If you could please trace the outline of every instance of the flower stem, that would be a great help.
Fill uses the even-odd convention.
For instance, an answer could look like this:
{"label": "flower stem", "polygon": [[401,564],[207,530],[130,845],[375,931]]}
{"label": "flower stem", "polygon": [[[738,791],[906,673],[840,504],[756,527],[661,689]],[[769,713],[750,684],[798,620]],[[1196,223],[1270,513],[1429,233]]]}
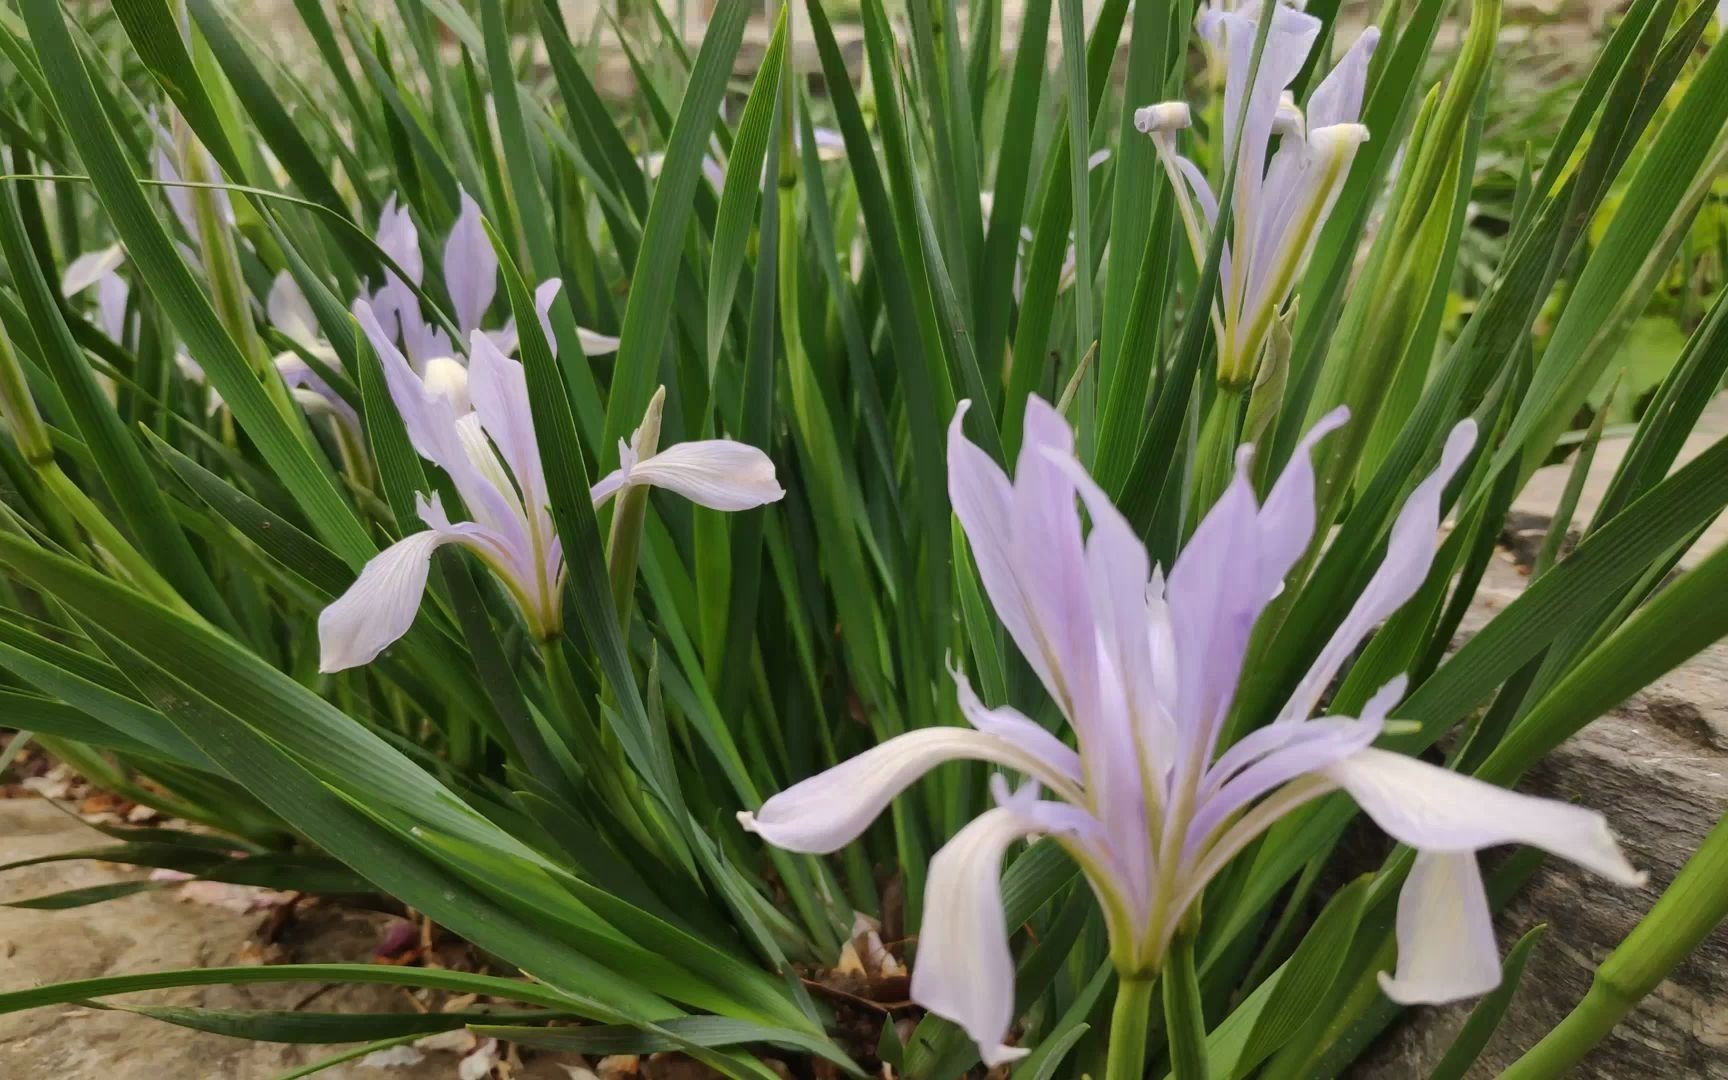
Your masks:
{"label": "flower stem", "polygon": [[647,851],[658,853],[664,848],[647,823],[643,794],[615,740],[606,740],[596,729],[565,659],[561,639],[552,637],[538,642],[553,707],[559,715],[553,721],[559,731],[572,738],[567,754],[592,784],[600,799],[611,811],[615,820]]}
{"label": "flower stem", "polygon": [[1194,935],[1189,929],[1176,934],[1166,955],[1163,976],[1163,1000],[1171,1066],[1171,1076],[1176,1080],[1206,1080],[1208,1074],[1205,1025],[1194,957]]}
{"label": "flower stem", "polygon": [[1143,1080],[1145,1069],[1144,1061],[1149,1019],[1155,982],[1154,978],[1122,976],[1119,980],[1110,1028],[1106,1074],[1106,1080]]}
{"label": "flower stem", "polygon": [[1190,503],[1184,531],[1190,534],[1228,485],[1231,478],[1242,409],[1243,390],[1220,385],[1202,426],[1197,446]]}
{"label": "flower stem", "polygon": [[1522,1057],[1501,1074],[1503,1080],[1531,1080],[1564,1075],[1673,970],[1728,914],[1728,818],[1721,819],[1647,915],[1598,968],[1588,992],[1579,1005]]}

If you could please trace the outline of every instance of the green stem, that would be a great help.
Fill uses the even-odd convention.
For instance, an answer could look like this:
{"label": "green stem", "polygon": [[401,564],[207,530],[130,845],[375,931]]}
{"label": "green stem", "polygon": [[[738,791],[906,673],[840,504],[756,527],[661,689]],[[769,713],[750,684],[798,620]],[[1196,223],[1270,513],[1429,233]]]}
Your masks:
{"label": "green stem", "polygon": [[1205,1024],[1194,956],[1194,933],[1188,929],[1176,933],[1166,957],[1162,980],[1165,1018],[1173,1080],[1206,1080],[1208,1074]]}
{"label": "green stem", "polygon": [[1110,1030],[1105,1080],[1143,1080],[1145,1073],[1145,1053],[1155,979],[1148,977],[1119,977]]}
{"label": "green stem", "polygon": [[1186,530],[1189,534],[1228,486],[1231,478],[1245,390],[1219,385],[1202,427],[1193,468],[1193,481]]}
{"label": "green stem", "polygon": [[1529,1080],[1566,1075],[1607,1034],[1728,916],[1728,819],[1723,817],[1646,916],[1600,966],[1585,997],[1571,1013],[1501,1075],[1503,1080]]}
{"label": "green stem", "polygon": [[557,734],[567,736],[571,762],[588,778],[616,821],[646,850],[659,854],[665,849],[647,824],[642,793],[616,741],[603,739],[581,700],[581,694],[563,655],[562,638],[554,637],[539,641],[539,648],[549,687],[552,706],[558,715],[550,718]]}

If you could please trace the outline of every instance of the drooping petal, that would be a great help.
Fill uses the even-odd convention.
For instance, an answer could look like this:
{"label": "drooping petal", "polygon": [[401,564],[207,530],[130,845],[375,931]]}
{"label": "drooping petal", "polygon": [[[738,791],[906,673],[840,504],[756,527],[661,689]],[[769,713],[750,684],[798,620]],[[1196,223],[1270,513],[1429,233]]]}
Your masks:
{"label": "drooping petal", "polygon": [[531,568],[525,570],[521,565],[522,559],[497,532],[474,522],[452,522],[444,508],[439,494],[435,492],[429,494],[415,493],[415,514],[429,529],[454,539],[458,539],[496,572],[511,579],[511,583],[520,585],[524,573],[531,582],[533,575]]}
{"label": "drooping petal", "polygon": [[125,261],[125,250],[117,243],[106,248],[81,254],[68,264],[62,276],[61,295],[67,299],[78,294],[117,270]]}
{"label": "drooping petal", "polygon": [[773,462],[759,449],[727,438],[680,443],[637,463],[629,472],[628,482],[666,488],[702,506],[725,511],[745,510],[779,500],[785,493],[777,481]]}
{"label": "drooping petal", "polygon": [[911,998],[932,1013],[956,1023],[976,1042],[985,1067],[993,1068],[1022,1058],[1030,1051],[1003,1043],[1014,1020],[1015,972],[1003,914],[1000,882],[1001,862],[1010,844],[1027,833],[1027,823],[1010,809],[998,808],[985,812],[955,835],[931,860],[926,881],[927,901],[911,983]]}
{"label": "drooping petal", "polygon": [[966,720],[978,731],[1018,746],[1030,756],[1044,761],[1054,770],[1078,785],[1083,781],[1079,754],[1047,730],[1010,705],[991,709],[984,705],[963,673],[951,666],[950,673],[955,682],[959,706]]}
{"label": "drooping petal", "polygon": [[1359,36],[1345,55],[1315,90],[1308,100],[1306,120],[1310,130],[1336,124],[1357,122],[1360,118],[1370,62],[1380,39],[1380,30],[1370,25]]}
{"label": "drooping petal", "polygon": [[296,342],[309,348],[319,343],[322,337],[315,315],[306,296],[290,273],[285,270],[278,273],[273,280],[266,299],[266,313],[271,325]]}
{"label": "drooping petal", "polygon": [[1022,1058],[1030,1051],[1003,1043],[1014,1020],[1015,972],[1003,910],[1000,880],[1001,862],[1010,844],[1028,834],[1045,831],[1047,824],[1016,799],[984,813],[957,833],[931,860],[925,888],[927,898],[911,982],[911,998],[926,1009],[957,1024],[975,1041],[985,1066],[992,1068]]}
{"label": "drooping petal", "polygon": [[367,664],[406,633],[415,619],[426,585],[430,558],[435,548],[459,538],[455,535],[428,530],[401,539],[370,559],[349,589],[321,612],[318,621],[320,644],[320,672],[334,672]]}
{"label": "drooping petal", "polygon": [[755,814],[741,812],[738,817],[742,826],[780,848],[803,853],[826,854],[839,849],[863,833],[894,797],[935,766],[952,760],[978,760],[998,764],[1039,780],[1054,791],[1073,791],[1072,784],[1048,765],[1013,744],[980,731],[956,727],[922,728],[894,737],[826,771],[806,779],[767,800]]}
{"label": "drooping petal", "polygon": [[1394,1001],[1405,1005],[1448,1002],[1479,995],[1497,987],[1502,974],[1487,898],[1474,853],[1423,853],[1418,856],[1400,894],[1396,920],[1398,955],[1395,975],[1379,972],[1378,979],[1383,992]]}
{"label": "drooping petal", "polygon": [[479,204],[464,190],[460,196],[460,212],[446,239],[443,251],[443,271],[458,329],[467,335],[478,328],[496,292],[498,261],[495,252],[486,234]]}
{"label": "drooping petal", "polygon": [[1512,843],[1537,846],[1623,885],[1640,885],[1645,878],[1627,862],[1601,813],[1568,803],[1522,794],[1397,753],[1369,748],[1326,768],[1322,772],[1345,789],[1385,833],[1419,851],[1461,853]]}
{"label": "drooping petal", "polygon": [[1345,661],[1374,627],[1401,607],[1418,590],[1429,572],[1437,547],[1444,489],[1469,455],[1477,437],[1474,421],[1466,418],[1449,432],[1437,469],[1416,486],[1391,527],[1383,561],[1277,717],[1279,722],[1291,722],[1307,718]]}

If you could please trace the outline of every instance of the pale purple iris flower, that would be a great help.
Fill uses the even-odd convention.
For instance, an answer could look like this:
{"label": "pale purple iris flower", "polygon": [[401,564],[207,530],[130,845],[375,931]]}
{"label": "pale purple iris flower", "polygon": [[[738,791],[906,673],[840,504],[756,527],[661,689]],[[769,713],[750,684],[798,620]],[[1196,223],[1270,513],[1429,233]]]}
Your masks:
{"label": "pale purple iris flower", "polygon": [[[1341,788],[1388,833],[1419,852],[1398,904],[1398,969],[1380,978],[1387,995],[1403,1003],[1450,1001],[1496,986],[1500,968],[1475,852],[1508,842],[1536,845],[1627,885],[1642,880],[1621,854],[1601,815],[1576,806],[1522,795],[1372,745],[1405,687],[1401,676],[1375,694],[1357,716],[1313,716],[1327,689],[1363,639],[1417,591],[1434,560],[1444,487],[1471,452],[1476,427],[1467,419],[1450,432],[1438,468],[1415,487],[1392,526],[1380,566],[1274,721],[1221,750],[1219,739],[1234,700],[1254,624],[1312,541],[1315,528],[1313,446],[1347,419],[1340,408],[1309,431],[1262,504],[1249,480],[1250,447],[1238,454],[1236,476],[1164,577],[1127,521],[1076,460],[1072,431],[1054,408],[1034,397],[1027,406],[1024,444],[1012,479],[962,433],[963,404],[949,431],[950,496],[992,607],[1072,728],[1076,749],[1010,706],[984,706],[962,674],[954,673],[959,705],[970,727],[932,727],[905,733],[775,796],[741,822],[775,845],[798,852],[829,853],[856,839],[895,796],[931,768],[956,758],[992,762],[1032,781],[1011,795],[998,778],[996,805],[959,831],[932,859],[911,992],[914,1000],[965,1028],[991,1066],[1026,1053],[1003,1044],[1014,1017],[1013,967],[1000,897],[999,866],[1010,843],[1047,834],[1073,855],[1101,903],[1116,967],[1130,976],[1153,974],[1210,880],[1251,841],[1296,807]],[[1093,524],[1083,533],[1080,504]]]}
{"label": "pale purple iris flower", "polygon": [[[481,208],[471,196],[462,191],[460,213],[444,242],[442,265],[456,327],[464,339],[479,329],[497,291],[498,260],[482,223]],[[386,270],[384,284],[370,297],[370,304],[392,340],[399,340],[414,370],[424,376],[433,365],[462,362],[446,331],[425,319],[414,289],[392,270]],[[414,285],[422,284],[424,269],[418,231],[408,211],[392,193],[381,212],[375,242],[398,265]],[[616,352],[619,339],[578,326],[579,344],[584,354],[592,357]],[[560,284],[553,278],[536,288],[536,304],[543,326]],[[502,329],[488,333],[493,342],[508,355],[516,350],[517,332],[512,317]]]}
{"label": "pale purple iris flower", "polygon": [[[80,255],[68,265],[61,282],[62,294],[69,298],[95,287],[97,300],[97,325],[112,341],[123,343],[129,287],[118,271],[127,259],[123,248],[119,244]],[[297,402],[310,415],[329,415],[342,424],[350,435],[358,437],[361,431],[358,414],[303,357],[290,349],[274,355],[271,363]],[[328,365],[339,364],[337,354],[321,337],[309,304],[292,277],[284,270],[275,277],[264,308],[270,323]],[[150,114],[156,135],[152,151],[153,175],[162,185],[171,210],[190,238],[199,238],[200,232],[193,205],[193,189],[181,186],[180,152],[171,133]],[[208,382],[202,365],[181,346],[175,352],[175,365],[186,380],[202,385]],[[212,192],[220,219],[232,228],[235,220],[232,203],[226,190]],[[206,411],[212,415],[226,404],[214,388],[207,388]],[[205,155],[205,169],[220,183],[221,172],[200,145],[194,144],[193,152]],[[193,263],[197,257],[182,247],[182,257]],[[349,445],[361,445],[356,437]]]}
{"label": "pale purple iris flower", "polygon": [[[1323,25],[1319,19],[1281,4],[1271,5],[1272,20],[1257,71],[1252,58],[1265,3],[1248,3],[1235,10],[1202,9],[1196,24],[1203,39],[1223,54],[1225,69],[1223,113],[1225,159],[1235,162],[1231,232],[1220,263],[1220,299],[1212,311],[1219,350],[1219,380],[1225,385],[1242,389],[1253,380],[1272,330],[1318,240],[1319,234],[1339,195],[1355,155],[1369,131],[1359,122],[1369,63],[1380,33],[1369,26],[1310,97],[1305,113],[1294,104],[1288,89],[1304,66]],[[1201,169],[1176,151],[1176,132],[1192,122],[1188,105],[1169,101],[1135,110],[1136,129],[1150,136],[1175,193],[1177,209],[1197,262],[1204,262],[1219,203]],[[1277,151],[1267,158],[1273,136],[1278,138]]]}
{"label": "pale purple iris flower", "polygon": [[[417,374],[387,332],[370,302],[357,299],[352,310],[380,359],[388,388],[416,452],[447,474],[473,520],[452,523],[436,495],[418,497],[416,509],[427,530],[406,536],[370,560],[350,588],[320,614],[321,671],[332,672],[366,664],[409,630],[422,600],[432,553],[445,544],[462,544],[481,559],[510,593],[531,633],[544,640],[559,633],[565,564],[550,512],[523,366],[485,331],[471,331],[467,365],[454,363]],[[621,447],[621,467],[595,485],[590,494],[596,507],[627,486],[658,486],[717,510],[741,510],[776,501],[783,495],[772,463],[761,450],[723,438],[682,443],[657,453],[636,438]],[[649,410],[657,410],[662,399],[658,394]]]}
{"label": "pale purple iris flower", "polygon": [[[67,267],[61,279],[61,294],[69,300],[94,288],[96,297],[96,326],[112,340],[123,345],[130,288],[118,271],[125,261],[124,249],[119,244],[77,256]],[[289,387],[295,400],[311,415],[329,415],[345,425],[349,432],[358,436],[361,430],[357,413],[304,358],[292,351],[285,351],[273,357],[273,367]],[[273,324],[326,363],[338,363],[335,352],[317,334],[310,307],[292,279],[283,271],[274,282],[265,307]],[[175,364],[183,377],[202,386],[207,380],[202,366],[181,346],[176,349]],[[206,389],[207,412],[213,414],[225,404],[214,388]]]}

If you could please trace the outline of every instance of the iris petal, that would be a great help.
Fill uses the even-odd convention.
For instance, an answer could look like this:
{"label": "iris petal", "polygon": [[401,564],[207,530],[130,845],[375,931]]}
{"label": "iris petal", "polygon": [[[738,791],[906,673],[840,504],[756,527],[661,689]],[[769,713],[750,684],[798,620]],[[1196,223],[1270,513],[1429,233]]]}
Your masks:
{"label": "iris petal", "polygon": [[1485,890],[1474,854],[1423,854],[1419,855],[1400,894],[1396,920],[1398,958],[1395,974],[1380,973],[1378,977],[1383,993],[1399,1004],[1444,1003],[1483,994],[1498,985],[1502,973]]}

